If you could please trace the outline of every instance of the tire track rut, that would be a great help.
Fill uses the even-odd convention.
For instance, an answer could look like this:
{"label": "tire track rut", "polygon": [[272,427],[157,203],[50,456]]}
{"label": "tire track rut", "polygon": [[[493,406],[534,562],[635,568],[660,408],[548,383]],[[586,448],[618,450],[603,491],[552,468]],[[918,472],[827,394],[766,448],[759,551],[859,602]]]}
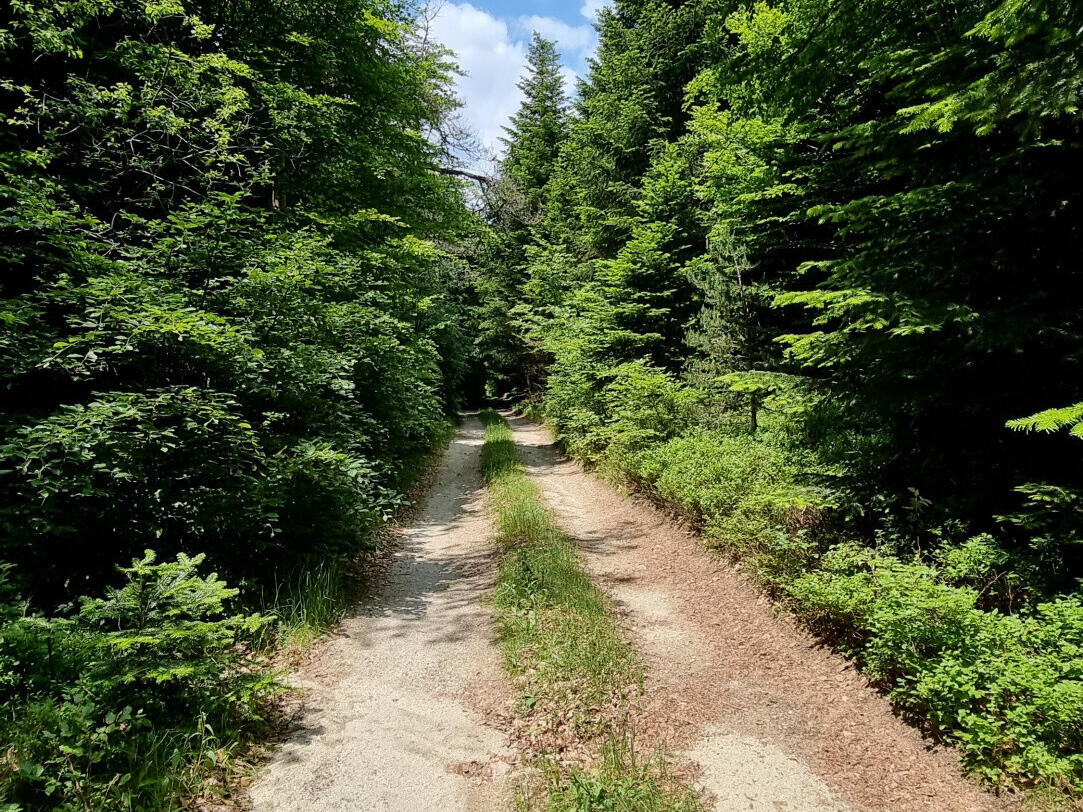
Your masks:
{"label": "tire track rut", "polygon": [[378,592],[344,621],[313,662],[297,676],[305,694],[299,728],[277,752],[250,790],[251,803],[259,811],[432,810],[487,812],[509,808],[513,790],[509,767],[514,761],[504,733],[486,724],[467,699],[468,695],[505,696],[507,689],[498,649],[493,645],[492,617],[484,602],[495,575],[495,559],[489,524],[482,507],[483,485],[480,474],[480,452],[484,430],[476,416],[469,415],[445,454],[413,525],[402,532],[402,543]]}
{"label": "tire track rut", "polygon": [[770,603],[719,556],[704,549],[700,541],[651,506],[619,493],[558,452],[546,428],[506,413],[529,473],[536,479],[561,528],[579,542],[589,572],[615,602],[645,664],[647,675],[644,715],[646,747],[661,743],[694,763],[700,785],[713,796],[718,810],[899,810],[903,812],[964,812],[1016,808],[1014,803],[982,790],[966,778],[952,749],[931,746],[918,731],[895,716],[887,699],[874,690],[849,662],[820,645],[789,618],[774,611]]}

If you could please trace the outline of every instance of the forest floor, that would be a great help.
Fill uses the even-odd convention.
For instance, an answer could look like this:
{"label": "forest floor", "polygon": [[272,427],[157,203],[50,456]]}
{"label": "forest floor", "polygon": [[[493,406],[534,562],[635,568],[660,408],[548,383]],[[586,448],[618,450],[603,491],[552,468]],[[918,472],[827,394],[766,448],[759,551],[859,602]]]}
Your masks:
{"label": "forest floor", "polygon": [[[931,747],[918,731],[895,716],[890,705],[843,657],[833,654],[777,611],[737,570],[659,510],[608,485],[559,452],[545,428],[507,414],[528,473],[536,480],[560,527],[579,543],[586,569],[613,602],[646,672],[636,749],[665,748],[713,809],[802,812],[837,810],[997,810],[1013,808],[1012,802],[985,792],[967,779],[951,749]],[[476,416],[469,415],[441,461],[426,495],[373,593],[342,625],[294,680],[305,691],[295,729],[250,789],[255,810],[513,810],[516,787],[530,771],[520,770],[512,719],[514,698],[502,668],[488,599],[497,567],[479,467],[483,430]]]}

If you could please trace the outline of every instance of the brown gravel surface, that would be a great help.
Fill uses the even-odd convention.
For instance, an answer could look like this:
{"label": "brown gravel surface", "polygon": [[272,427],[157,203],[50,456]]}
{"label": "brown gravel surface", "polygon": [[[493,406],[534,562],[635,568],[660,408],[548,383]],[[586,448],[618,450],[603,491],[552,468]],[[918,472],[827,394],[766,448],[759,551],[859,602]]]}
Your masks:
{"label": "brown gravel surface", "polygon": [[432,810],[492,812],[512,807],[515,777],[510,773],[516,757],[506,746],[507,737],[474,708],[471,696],[485,696],[493,707],[509,703],[499,652],[493,644],[492,618],[485,602],[496,572],[489,524],[482,509],[483,487],[479,469],[483,429],[476,416],[468,416],[439,465],[413,522],[401,530],[401,542],[370,599],[364,601],[293,678],[304,692],[296,729],[265,767],[249,791],[255,810],[397,810],[413,812]]}
{"label": "brown gravel surface", "polygon": [[663,745],[694,763],[692,770],[718,810],[927,810],[935,812],[1014,809],[1018,805],[980,789],[964,776],[956,756],[949,748],[933,747],[918,731],[895,716],[887,699],[874,690],[846,659],[829,651],[782,614],[723,558],[704,549],[699,540],[649,504],[620,493],[559,453],[546,428],[507,414],[528,470],[538,483],[561,528],[579,542],[589,572],[614,601],[647,671],[641,741]]}

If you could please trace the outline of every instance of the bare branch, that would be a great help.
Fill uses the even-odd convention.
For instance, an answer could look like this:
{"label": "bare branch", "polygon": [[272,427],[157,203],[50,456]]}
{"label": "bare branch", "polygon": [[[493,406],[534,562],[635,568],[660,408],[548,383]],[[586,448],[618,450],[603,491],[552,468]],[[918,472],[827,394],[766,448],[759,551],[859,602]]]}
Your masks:
{"label": "bare branch", "polygon": [[438,173],[445,175],[463,177],[474,181],[487,188],[497,182],[493,178],[477,173],[471,171],[458,168],[441,166],[437,168]]}

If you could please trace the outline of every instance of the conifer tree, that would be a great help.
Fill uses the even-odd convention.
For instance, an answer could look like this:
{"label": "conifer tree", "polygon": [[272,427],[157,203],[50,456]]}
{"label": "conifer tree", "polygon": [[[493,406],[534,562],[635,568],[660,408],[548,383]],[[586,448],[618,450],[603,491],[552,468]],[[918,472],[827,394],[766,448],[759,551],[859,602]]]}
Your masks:
{"label": "conifer tree", "polygon": [[[554,361],[554,385],[559,388],[574,380],[575,398],[589,398],[606,385],[611,370],[630,361],[675,372],[684,366],[683,338],[697,310],[698,296],[683,268],[701,247],[705,236],[697,213],[692,168],[694,156],[666,141],[681,130],[685,115],[678,90],[695,75],[694,46],[702,31],[704,17],[696,13],[699,3],[629,2],[622,0],[599,16],[600,45],[549,190],[545,221],[542,227],[549,249],[539,252],[530,270],[531,280],[545,280],[547,289],[564,291],[560,302],[549,302],[550,321],[535,328]],[[560,284],[552,280],[570,268],[574,276]]]}
{"label": "conifer tree", "polygon": [[483,301],[481,316],[481,345],[497,387],[506,391],[530,391],[538,386],[542,361],[532,343],[524,334],[523,324],[530,315],[525,293],[527,249],[540,218],[543,198],[567,129],[568,103],[557,49],[554,43],[535,33],[528,54],[526,73],[518,86],[524,97],[518,112],[513,116],[503,139],[506,149],[497,183],[489,198],[489,216],[494,229],[481,266]]}
{"label": "conifer tree", "polygon": [[556,44],[535,32],[528,53],[526,76],[517,85],[524,97],[521,106],[504,130],[507,135],[501,139],[507,150],[501,167],[503,180],[514,183],[522,196],[528,212],[535,214],[540,207],[544,190],[553,171],[558,153],[566,133],[568,103]]}

